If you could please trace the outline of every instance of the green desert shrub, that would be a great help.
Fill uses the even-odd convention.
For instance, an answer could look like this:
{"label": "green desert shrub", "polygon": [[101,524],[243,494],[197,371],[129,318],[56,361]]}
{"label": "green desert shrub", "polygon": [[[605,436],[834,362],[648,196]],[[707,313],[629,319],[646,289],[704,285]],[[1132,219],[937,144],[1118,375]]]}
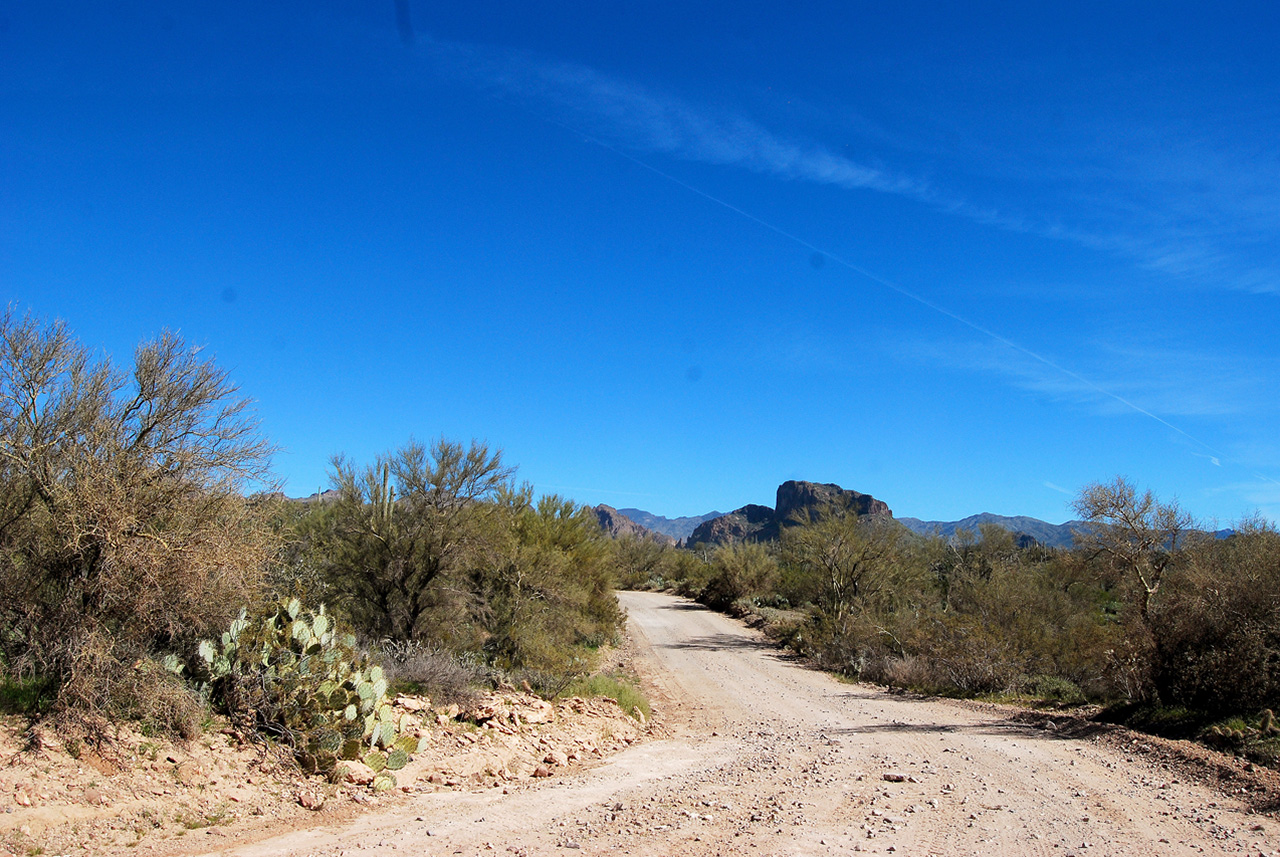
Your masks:
{"label": "green desert shrub", "polygon": [[546,675],[553,684],[591,670],[598,648],[616,641],[624,618],[614,593],[610,548],[593,511],[551,494],[532,502],[527,493],[515,496],[509,507],[509,534],[493,560],[473,573],[477,622],[487,635],[482,649],[499,669],[528,673],[535,678]]}
{"label": "green desert shrub", "polygon": [[883,665],[891,658],[899,653],[874,619],[867,614],[834,613],[820,608],[815,609],[808,620],[794,629],[787,641],[788,645],[815,662],[819,667],[848,676],[873,681],[882,680]]}
{"label": "green desert shrub", "polygon": [[718,547],[711,556],[712,577],[698,594],[698,600],[714,609],[724,611],[732,609],[733,605],[740,600],[769,594],[772,590],[778,573],[778,562],[764,545],[757,543],[734,543]]}
{"label": "green desert shrub", "polygon": [[672,572],[677,562],[675,555],[677,548],[646,536],[623,535],[613,540],[611,547],[618,589],[664,589],[666,579],[673,576]]}
{"label": "green desert shrub", "polygon": [[675,564],[668,581],[675,593],[683,597],[695,599],[705,590],[715,573],[713,566],[698,553],[687,551],[678,551],[681,555]]}
{"label": "green desert shrub", "polygon": [[1205,540],[1193,546],[1184,572],[1168,583],[1162,602],[1152,611],[1151,632],[1153,640],[1152,679],[1161,702],[1221,713],[1280,708],[1280,536],[1273,526],[1257,519],[1238,524],[1235,534],[1224,540]]}

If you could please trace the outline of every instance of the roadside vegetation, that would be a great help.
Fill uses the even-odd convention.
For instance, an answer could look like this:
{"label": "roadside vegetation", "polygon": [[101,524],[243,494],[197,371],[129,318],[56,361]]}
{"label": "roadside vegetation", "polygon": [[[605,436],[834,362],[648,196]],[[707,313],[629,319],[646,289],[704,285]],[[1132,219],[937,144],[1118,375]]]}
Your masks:
{"label": "roadside vegetation", "polygon": [[[50,722],[73,740],[108,744],[115,724],[131,720],[146,732],[193,738],[220,712],[239,728],[290,750],[306,770],[330,774],[346,759],[393,768],[416,748],[389,720],[386,700],[399,691],[429,694],[438,704],[465,703],[479,690],[515,683],[552,697],[576,681],[586,691],[601,649],[617,643],[624,618],[613,594],[620,553],[600,529],[593,511],[556,496],[535,497],[496,451],[481,442],[410,441],[370,462],[332,459],[332,491],[308,504],[266,491],[272,447],[261,433],[248,402],[212,360],[171,332],[139,346],[126,367],[80,344],[63,325],[9,312],[0,315],[0,611],[0,710]],[[630,708],[647,712],[647,703],[631,698]],[[614,680],[608,695],[626,691]]]}
{"label": "roadside vegetation", "polygon": [[1261,518],[1239,522],[1227,538],[1217,538],[1179,508],[1118,479],[1085,487],[1074,506],[1085,523],[1072,550],[1047,548],[992,525],[948,539],[918,537],[889,519],[861,518],[842,507],[815,509],[783,529],[780,541],[671,549],[635,564],[622,579],[623,586],[676,591],[720,610],[749,617],[773,637],[821,667],[846,676],[930,694],[985,698],[1051,708],[1087,707],[1100,716],[1173,737],[1194,738],[1274,766],[1280,763],[1280,728],[1273,713],[1280,708],[1280,532]]}

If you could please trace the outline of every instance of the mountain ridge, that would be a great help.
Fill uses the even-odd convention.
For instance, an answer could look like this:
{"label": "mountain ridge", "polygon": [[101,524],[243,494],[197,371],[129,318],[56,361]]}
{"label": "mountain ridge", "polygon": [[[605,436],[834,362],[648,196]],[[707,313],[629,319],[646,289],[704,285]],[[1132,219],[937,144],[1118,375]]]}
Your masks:
{"label": "mountain ridge", "polygon": [[632,537],[637,538],[649,538],[661,543],[675,545],[678,540],[670,535],[642,525],[620,511],[605,504],[599,504],[593,508],[602,530],[612,538]]}
{"label": "mountain ridge", "polygon": [[953,538],[958,530],[968,530],[977,535],[981,524],[995,524],[1015,534],[1024,534],[1047,546],[1071,548],[1074,542],[1073,530],[1086,526],[1083,521],[1075,520],[1054,524],[1028,516],[1006,516],[984,512],[955,521],[925,521],[911,517],[902,517],[896,519],[914,533],[921,535],[936,535],[946,538]]}
{"label": "mountain ridge", "polygon": [[615,510],[621,515],[650,531],[669,536],[678,541],[684,541],[701,523],[722,516],[722,512],[714,511],[698,516],[685,516],[669,518],[635,508],[622,508]]}
{"label": "mountain ridge", "polygon": [[[981,524],[995,524],[1013,533],[1026,535],[1047,546],[1070,548],[1074,542],[1073,530],[1085,525],[1077,519],[1056,524],[1025,515],[1008,516],[983,512],[954,521],[923,520],[915,517],[893,517],[897,521],[916,534],[953,538],[958,530],[970,530],[976,535]],[[714,520],[736,516],[743,518],[722,535],[741,538],[748,531],[754,533],[764,526],[772,531],[776,529],[777,510],[755,504],[747,504],[729,513],[714,511],[701,515],[669,518],[636,508],[617,509],[618,514],[651,531],[667,535],[677,540],[692,543],[691,538],[696,530]],[[818,500],[817,496],[794,497],[792,490],[782,490],[787,485],[806,485],[817,486],[832,494],[837,491],[859,498],[868,498],[877,505],[874,512],[869,508],[858,510],[860,514],[892,514],[888,507],[873,497],[829,483],[808,483],[793,481],[780,485],[783,518],[799,507],[810,505]]]}
{"label": "mountain ridge", "polygon": [[778,540],[783,528],[793,525],[803,518],[814,519],[815,511],[825,506],[836,506],[848,509],[859,516],[878,516],[892,519],[892,512],[886,503],[870,495],[842,487],[833,483],[817,483],[789,479],[777,488],[774,508],[755,504],[748,504],[727,514],[702,523],[688,537],[685,543],[714,545],[742,541],[764,542]]}

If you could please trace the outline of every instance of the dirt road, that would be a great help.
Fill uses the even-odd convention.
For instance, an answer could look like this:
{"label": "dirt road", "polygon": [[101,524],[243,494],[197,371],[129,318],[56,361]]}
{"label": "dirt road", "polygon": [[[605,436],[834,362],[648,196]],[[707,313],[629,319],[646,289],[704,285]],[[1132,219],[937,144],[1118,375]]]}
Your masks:
{"label": "dirt road", "polygon": [[1280,821],[1246,812],[1243,804],[1190,782],[1141,753],[1127,753],[1117,743],[1062,737],[1058,731],[1015,724],[998,710],[895,696],[870,687],[846,684],[792,662],[739,623],[679,599],[651,593],[621,594],[665,733],[588,770],[526,785],[510,794],[488,792],[423,795],[406,807],[364,817],[344,828],[301,831],[220,853],[254,857],[273,855],[629,854],[638,855],[818,855],[853,852],[904,855],[1280,855]]}

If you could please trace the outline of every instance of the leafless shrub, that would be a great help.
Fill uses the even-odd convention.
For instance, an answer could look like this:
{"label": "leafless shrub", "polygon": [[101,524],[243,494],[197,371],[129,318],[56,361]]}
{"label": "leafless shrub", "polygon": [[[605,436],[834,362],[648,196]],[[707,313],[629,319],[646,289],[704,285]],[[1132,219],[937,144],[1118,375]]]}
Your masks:
{"label": "leafless shrub", "polygon": [[240,493],[249,481],[265,477],[270,448],[259,436],[254,418],[226,374],[171,332],[137,348],[129,375],[76,342],[61,322],[45,323],[7,311],[0,318],[0,592],[0,651],[10,672],[51,676],[60,688],[54,712],[67,715],[157,714],[167,728],[187,729],[188,714],[170,716],[141,704],[147,696],[169,699],[170,679],[149,667],[158,652],[178,650],[224,626],[236,609],[257,595],[260,571],[273,543],[255,505]]}
{"label": "leafless shrub", "polygon": [[488,682],[489,672],[479,657],[473,654],[457,653],[418,641],[386,640],[370,649],[370,653],[381,662],[389,684],[394,689],[423,694],[430,697],[433,704],[446,705],[455,703],[464,708],[474,701],[482,687]]}

